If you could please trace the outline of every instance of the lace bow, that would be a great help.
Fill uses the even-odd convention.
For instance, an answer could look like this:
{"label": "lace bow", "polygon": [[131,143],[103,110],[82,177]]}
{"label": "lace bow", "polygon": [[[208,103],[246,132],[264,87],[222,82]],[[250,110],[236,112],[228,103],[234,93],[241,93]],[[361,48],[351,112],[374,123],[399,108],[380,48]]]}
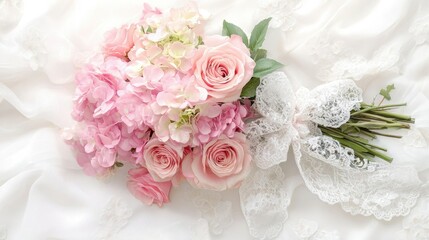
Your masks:
{"label": "lace bow", "polygon": [[290,201],[282,170],[278,165],[286,161],[289,148],[292,145],[296,163],[305,184],[311,192],[318,195],[321,200],[330,204],[339,203],[344,210],[352,214],[372,215],[379,219],[390,221],[392,217],[406,215],[415,204],[419,195],[420,180],[415,169],[410,166],[400,166],[362,160],[354,156],[352,149],[342,147],[339,142],[327,136],[322,135],[317,125],[337,128],[349,120],[351,109],[358,108],[362,98],[362,90],[351,80],[336,81],[321,85],[312,90],[301,88],[295,94],[285,74],[281,72],[275,72],[263,78],[258,88],[254,106],[261,117],[249,123],[246,132],[253,156],[253,161],[257,167],[240,188],[240,196],[242,209],[250,230],[251,235],[259,239],[271,239],[279,234],[287,217],[287,207]]}

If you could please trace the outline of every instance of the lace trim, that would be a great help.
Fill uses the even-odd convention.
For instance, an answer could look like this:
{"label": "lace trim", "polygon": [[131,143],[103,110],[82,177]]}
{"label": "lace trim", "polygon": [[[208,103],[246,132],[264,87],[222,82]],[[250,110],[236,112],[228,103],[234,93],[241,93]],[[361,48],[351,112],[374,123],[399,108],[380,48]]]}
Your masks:
{"label": "lace trim", "polygon": [[351,79],[357,81],[362,79],[367,76],[389,71],[398,72],[399,70],[397,66],[400,58],[400,49],[393,46],[382,46],[379,50],[375,51],[371,58],[367,58],[363,56],[353,53],[352,49],[346,48],[344,42],[340,40],[335,40],[330,35],[321,33],[312,39],[309,43],[310,53],[313,58],[313,62],[319,66],[317,73],[317,78],[322,81],[332,81],[344,79]]}
{"label": "lace trim", "polygon": [[296,236],[298,239],[296,240],[338,240],[340,239],[338,231],[332,231],[320,230],[317,222],[304,219],[300,219],[299,221],[294,223],[291,228],[293,232]]}
{"label": "lace trim", "polygon": [[310,121],[328,127],[336,128],[347,122],[350,117],[350,111],[353,109],[358,109],[360,105],[359,104],[362,100],[362,90],[356,86],[354,82],[350,80],[344,80],[342,81],[336,81],[321,85],[310,91],[303,88],[299,89],[297,93],[297,103],[300,115],[304,115],[306,117],[300,121]]}
{"label": "lace trim", "polygon": [[21,8],[22,2],[22,0],[4,0],[0,2],[0,30],[9,30],[18,23],[21,18],[22,14]]}
{"label": "lace trim", "polygon": [[219,235],[223,233],[225,229],[229,227],[233,224],[232,209],[232,204],[230,201],[226,201],[222,200],[222,195],[217,192],[199,190],[193,198],[193,202],[199,211],[202,217],[207,221],[210,231],[215,235]]}
{"label": "lace trim", "polygon": [[321,200],[331,204],[340,203],[344,210],[354,215],[359,214],[366,216],[373,215],[378,219],[389,221],[394,217],[407,215],[416,202],[420,195],[419,191],[421,183],[416,171],[413,167],[406,167],[377,165],[372,171],[350,168],[339,168],[329,164],[325,161],[318,161],[306,151],[301,151],[303,157],[298,161],[298,165],[306,184],[310,191],[318,195]]}
{"label": "lace trim", "polygon": [[414,37],[417,46],[420,45],[424,44],[428,42],[429,36],[429,15],[427,15],[416,19],[410,27],[409,32],[414,35]]}
{"label": "lace trim", "polygon": [[349,119],[351,110],[359,107],[359,103],[362,99],[362,91],[350,80],[335,81],[319,86],[312,90],[300,89],[295,97],[285,74],[277,72],[261,79],[261,86],[257,88],[256,108],[262,117],[248,124],[249,128],[247,132],[254,161],[259,168],[245,181],[240,189],[241,205],[252,236],[263,239],[275,237],[281,231],[283,223],[287,217],[287,207],[291,199],[284,184],[283,175],[279,163],[286,161],[289,147],[291,143],[296,162],[306,185],[310,191],[318,195],[321,200],[331,204],[339,203],[346,212],[367,216],[374,215],[377,219],[390,220],[394,217],[407,215],[420,196],[421,182],[415,169],[409,166],[386,165],[356,158],[352,150],[348,148],[344,148],[335,140],[326,136],[322,136],[314,123],[325,126],[338,127]]}
{"label": "lace trim", "polygon": [[212,239],[210,237],[209,225],[208,222],[204,219],[198,219],[196,223],[192,226],[192,236],[191,240],[208,240]]}
{"label": "lace trim", "polygon": [[428,146],[424,136],[423,135],[419,130],[414,128],[408,131],[407,135],[402,138],[401,141],[404,146],[414,147],[419,148],[423,148]]}
{"label": "lace trim", "polygon": [[278,165],[265,170],[259,168],[245,180],[239,191],[240,195],[241,207],[249,228],[250,234],[254,237],[260,239],[270,239],[276,237],[281,231],[288,215],[287,208],[290,203],[291,196],[285,185],[284,174],[281,168]]}
{"label": "lace trim", "polygon": [[259,4],[259,17],[264,18],[272,17],[271,27],[275,28],[279,28],[285,31],[291,31],[296,24],[296,20],[294,16],[295,11],[302,6],[302,0],[290,0],[286,1],[282,0],[260,0],[258,6]]}
{"label": "lace trim", "polygon": [[129,219],[132,215],[132,211],[121,199],[117,198],[111,198],[104,208],[100,218],[99,229],[96,236],[98,240],[106,240],[113,239],[122,229],[127,224]]}
{"label": "lace trim", "polygon": [[255,164],[260,168],[265,169],[278,164],[287,160],[287,155],[288,149],[294,135],[291,134],[292,128],[292,117],[295,110],[294,94],[290,84],[285,84],[285,82],[290,83],[283,73],[277,72],[269,75],[263,78],[257,90],[255,109],[262,117],[254,121],[247,124],[246,129],[246,133]]}
{"label": "lace trim", "polygon": [[427,198],[422,198],[418,206],[414,208],[410,215],[407,216],[403,221],[403,228],[406,232],[409,240],[429,240],[429,197],[425,197]]}
{"label": "lace trim", "polygon": [[45,45],[43,43],[45,38],[37,27],[29,25],[26,29],[22,31],[22,34],[18,37],[17,41],[20,45],[21,49],[21,53],[25,59],[28,59],[31,69],[35,71],[44,66],[46,61],[48,52]]}

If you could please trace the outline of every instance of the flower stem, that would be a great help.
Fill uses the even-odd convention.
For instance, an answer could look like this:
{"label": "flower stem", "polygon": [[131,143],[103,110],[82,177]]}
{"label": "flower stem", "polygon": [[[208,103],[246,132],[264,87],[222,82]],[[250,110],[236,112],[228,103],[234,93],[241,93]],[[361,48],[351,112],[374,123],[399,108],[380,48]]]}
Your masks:
{"label": "flower stem", "polygon": [[323,134],[331,137],[339,142],[343,146],[353,149],[356,157],[363,159],[363,158],[372,159],[373,157],[377,157],[391,163],[393,158],[383,153],[383,152],[387,152],[387,149],[370,143],[367,138],[374,139],[380,136],[395,138],[402,138],[398,135],[389,134],[373,130],[396,129],[409,129],[411,124],[412,124],[416,121],[410,116],[394,113],[389,111],[396,108],[406,106],[406,103],[397,104],[379,105],[361,103],[359,110],[352,110],[348,121],[338,128],[332,128],[319,126]]}

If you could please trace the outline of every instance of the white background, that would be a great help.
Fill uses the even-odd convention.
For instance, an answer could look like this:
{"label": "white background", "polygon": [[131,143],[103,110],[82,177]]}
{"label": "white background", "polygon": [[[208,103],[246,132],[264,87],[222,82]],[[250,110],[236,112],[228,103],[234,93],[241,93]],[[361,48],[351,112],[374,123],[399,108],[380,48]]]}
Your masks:
{"label": "white background", "polygon": [[[125,169],[108,179],[97,179],[85,176],[76,163],[72,152],[60,137],[60,129],[74,125],[70,115],[74,88],[73,78],[75,67],[81,65],[85,58],[98,48],[104,32],[109,29],[139,18],[143,5],[143,1],[85,0],[0,0],[0,240],[92,239],[251,239],[241,212],[237,190],[211,196],[192,189],[185,184],[172,192],[171,203],[162,208],[145,206],[127,192]],[[328,81],[351,78],[364,90],[364,97],[368,102],[387,84],[394,83],[397,89],[392,93],[393,101],[410,103],[402,111],[417,118],[416,126],[401,140],[382,139],[383,145],[388,147],[397,164],[412,164],[417,168],[423,180],[427,182],[429,177],[429,20],[429,1],[421,0],[204,0],[197,3],[211,14],[207,27],[207,34],[220,34],[223,18],[240,26],[248,33],[259,20],[271,16],[273,20],[264,45],[271,57],[285,64],[284,70],[296,89],[303,86],[310,88]],[[320,201],[317,196],[310,193],[302,182],[293,161],[288,161],[284,167],[288,179],[298,184],[293,196],[285,229],[279,239],[316,239],[316,235],[331,234],[327,239],[361,240],[366,239],[429,239],[429,202],[422,198],[415,213],[404,224],[402,218],[396,218],[389,222],[378,221],[371,217],[352,216],[337,206],[331,206]],[[149,0],[152,5],[165,9],[183,4],[179,1]],[[210,218],[210,206],[225,206],[218,211],[227,216]],[[209,209],[195,206],[197,201],[208,203]],[[306,229],[313,238],[302,238]],[[208,224],[213,232],[222,234],[208,234]]]}

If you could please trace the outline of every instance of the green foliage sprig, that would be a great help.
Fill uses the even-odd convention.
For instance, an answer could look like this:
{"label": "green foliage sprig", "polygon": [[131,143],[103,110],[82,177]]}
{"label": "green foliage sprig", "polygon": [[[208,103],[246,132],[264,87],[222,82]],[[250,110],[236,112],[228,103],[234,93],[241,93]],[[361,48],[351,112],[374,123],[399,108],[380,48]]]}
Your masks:
{"label": "green foliage sprig", "polygon": [[250,98],[254,98],[256,94],[256,89],[260,83],[260,78],[283,67],[283,64],[276,61],[267,57],[267,50],[261,48],[266,36],[266,35],[271,18],[267,18],[258,23],[254,28],[251,33],[250,40],[245,33],[241,28],[233,24],[226,21],[223,22],[223,27],[222,34],[225,36],[230,36],[234,34],[240,36],[244,44],[249,48],[251,55],[252,59],[256,62],[253,75],[249,82],[244,86],[241,93],[241,97]]}

